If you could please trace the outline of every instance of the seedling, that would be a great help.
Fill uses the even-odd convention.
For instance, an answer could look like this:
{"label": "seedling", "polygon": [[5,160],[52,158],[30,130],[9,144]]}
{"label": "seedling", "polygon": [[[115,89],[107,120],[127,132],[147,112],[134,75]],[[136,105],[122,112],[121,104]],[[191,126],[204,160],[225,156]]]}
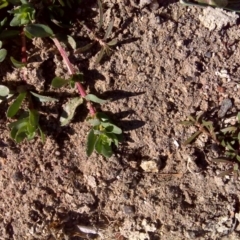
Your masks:
{"label": "seedling", "polygon": [[56,38],[53,39],[58,49],[61,54],[71,76],[71,78],[66,80],[61,78],[57,77],[52,80],[52,86],[56,88],[60,88],[68,84],[72,87],[74,83],[82,98],[81,102],[76,100],[72,102],[68,102],[65,106],[65,110],[60,120],[62,125],[64,125],[70,121],[77,106],[83,103],[83,99],[87,101],[88,108],[91,116],[88,120],[93,127],[88,135],[87,146],[87,155],[90,156],[95,149],[99,154],[109,158],[112,154],[112,144],[118,146],[119,141],[121,140],[121,136],[122,132],[120,128],[111,123],[109,119],[105,114],[101,113],[97,113],[91,102],[102,104],[106,103],[106,100],[101,99],[96,96],[92,94],[86,94],[85,90],[82,84],[83,80],[82,74],[75,71],[67,56],[66,52]]}
{"label": "seedling", "polygon": [[[112,47],[116,45],[117,44],[117,40],[116,38],[109,40],[109,38],[111,35],[113,27],[114,21],[112,20],[109,24],[104,35],[102,39],[99,37],[97,37],[95,33],[91,30],[83,23],[79,22],[93,37],[93,42],[90,43],[83,47],[76,49],[75,53],[82,53],[88,50],[90,50],[97,42],[101,47],[101,49],[97,57],[95,64],[99,64],[104,56],[105,55],[110,56],[112,49]],[[103,11],[102,4],[100,0],[97,0],[99,8],[100,16],[98,29],[100,30],[102,28],[103,24]]]}
{"label": "seedling", "polygon": [[87,146],[87,155],[90,156],[94,150],[100,154],[106,157],[110,157],[112,154],[112,149],[111,145],[113,144],[117,147],[120,140],[121,142],[122,138],[122,130],[115,125],[111,123],[107,115],[103,113],[97,113],[97,114],[89,118],[88,120],[92,126],[92,128],[89,133],[88,135]]}
{"label": "seedling", "polygon": [[[63,112],[60,118],[60,122],[62,126],[69,124],[73,118],[77,107],[85,101],[88,107],[90,115],[88,121],[92,126],[87,139],[87,155],[90,156],[94,150],[105,157],[109,157],[113,154],[112,145],[117,145],[121,139],[122,130],[113,124],[105,114],[96,112],[95,108],[93,107],[92,103],[105,104],[106,100],[101,99],[92,94],[87,94],[83,86],[84,82],[82,73],[76,71],[72,65],[64,49],[51,28],[44,24],[39,23],[35,23],[35,16],[39,15],[37,8],[32,4],[25,0],[3,1],[0,4],[0,9],[12,6],[12,10],[6,12],[6,16],[0,23],[0,39],[16,36],[16,31],[21,36],[22,48],[22,57],[20,62],[13,57],[9,57],[14,67],[19,68],[27,67],[27,44],[26,37],[30,39],[38,37],[48,37],[52,40],[62,57],[71,77],[67,80],[57,77],[52,80],[52,88],[60,88],[68,85],[72,88],[76,88],[80,96],[69,99],[63,108]],[[9,119],[16,119],[9,124],[11,138],[12,137],[18,144],[24,140],[32,140],[38,132],[44,142],[45,137],[41,127],[39,124],[40,114],[34,103],[37,100],[41,102],[54,102],[59,100],[55,98],[49,97],[44,93],[39,94],[34,91],[30,91],[26,86],[18,86],[17,89],[10,89],[6,85],[0,85],[0,102],[9,99],[13,99],[8,109],[6,114]],[[58,1],[46,1],[47,11],[52,14],[45,14],[50,16],[50,20],[58,26],[64,27],[64,22],[59,21],[58,17],[64,14],[65,7],[71,8],[77,1],[73,1],[69,0],[64,2],[60,0]],[[107,43],[102,41],[103,53],[109,53],[110,49],[109,46],[113,45],[116,41],[111,41]],[[2,47],[2,43],[0,40],[0,63],[7,57],[7,50]],[[113,25],[113,21],[109,26],[103,40],[107,40],[111,33]],[[71,46],[76,46],[74,39],[70,36],[67,37]],[[21,81],[28,83],[26,74],[23,74]],[[8,14],[13,15],[8,27],[7,25]],[[11,30],[10,27],[19,27],[19,30]],[[44,16],[44,11],[40,13]],[[102,10],[100,18],[102,19]]]}
{"label": "seedling", "polygon": [[197,116],[198,117],[189,116],[189,119],[180,123],[186,126],[195,126],[198,130],[189,138],[184,142],[184,145],[190,144],[194,142],[198,136],[202,134],[206,135],[216,143],[220,148],[224,154],[224,156],[219,158],[213,159],[214,162],[219,163],[226,163],[232,165],[232,168],[218,175],[223,176],[227,174],[232,173],[236,176],[240,175],[239,174],[240,154],[240,111],[236,117],[235,124],[231,125],[230,124],[226,125],[224,122],[224,119],[220,119],[216,117],[212,118],[218,120],[213,120],[206,118],[207,113]]}

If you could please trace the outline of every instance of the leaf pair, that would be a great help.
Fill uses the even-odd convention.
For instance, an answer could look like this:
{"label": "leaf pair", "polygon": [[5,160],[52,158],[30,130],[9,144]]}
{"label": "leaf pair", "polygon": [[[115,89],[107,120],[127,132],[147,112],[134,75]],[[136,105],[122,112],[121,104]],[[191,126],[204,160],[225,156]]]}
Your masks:
{"label": "leaf pair", "polygon": [[7,55],[7,50],[3,48],[2,47],[2,41],[0,41],[0,62],[3,62]]}
{"label": "leaf pair", "polygon": [[[61,115],[60,120],[61,126],[63,126],[68,125],[73,118],[77,107],[83,103],[83,98],[79,97],[78,97],[71,99],[64,105],[63,110],[64,110],[62,114]],[[85,98],[86,100],[101,104],[105,103],[106,101],[99,98],[92,94],[89,94],[85,96]]]}
{"label": "leaf pair", "polygon": [[119,141],[121,141],[122,135],[122,130],[118,127],[110,122],[109,118],[103,113],[98,113],[92,118],[88,119],[88,120],[93,127],[90,131],[87,138],[87,155],[88,157],[92,154],[94,150],[98,153],[102,155],[107,158],[111,157],[113,153],[112,148],[112,144],[118,146]]}
{"label": "leaf pair", "polygon": [[[117,43],[117,38],[115,38],[109,41],[107,41],[108,39],[111,35],[114,23],[114,20],[112,20],[109,24],[107,28],[104,36],[103,39],[100,39],[95,36],[95,38],[94,42],[90,43],[83,47],[79,48],[74,52],[77,53],[82,53],[92,48],[98,41],[99,45],[100,43],[101,49],[96,59],[95,64],[99,64],[101,61],[104,55],[106,55],[110,56],[112,50],[111,47],[115,46]],[[101,27],[102,29],[104,19],[103,14],[103,9],[102,5],[101,0],[97,0],[98,5],[99,9],[99,13],[100,15],[99,20],[99,24],[98,29],[101,30]]]}
{"label": "leaf pair", "polygon": [[[20,108],[22,103],[26,97],[27,96],[27,92],[21,92],[9,107],[7,111],[7,117],[10,118],[14,117],[18,112]],[[30,92],[33,96],[37,98],[40,102],[45,102],[58,101],[57,99],[41,95],[34,93],[35,92]],[[7,90],[3,88],[2,91],[6,91],[7,93]]]}
{"label": "leaf pair", "polygon": [[17,7],[10,11],[8,12],[10,13],[14,15],[14,16],[11,22],[10,21],[10,26],[14,26],[12,27],[19,26],[23,26],[28,24],[32,22],[30,21],[33,21],[35,16],[35,9],[28,3],[23,3],[22,5]]}
{"label": "leaf pair", "polygon": [[37,132],[38,131],[39,131],[43,142],[45,139],[44,133],[42,131],[39,125],[39,113],[35,110],[29,110],[28,112],[28,116],[18,120],[14,122],[9,124],[10,130],[11,128],[11,132],[10,134],[13,139],[18,143],[22,142],[25,139],[30,140],[34,138]]}
{"label": "leaf pair", "polygon": [[51,83],[52,87],[56,88],[60,88],[69,84],[73,89],[75,87],[75,83],[78,82],[82,82],[80,83],[84,82],[83,78],[83,74],[81,73],[80,73],[73,75],[70,79],[66,79],[68,80],[59,77],[55,77],[52,81]]}
{"label": "leaf pair", "polygon": [[[224,177],[226,175],[233,174],[235,178],[239,176],[239,163],[235,163],[231,160],[233,159],[223,158],[224,157],[220,158],[216,158],[212,160],[217,164],[222,163],[233,165],[234,166],[229,169],[220,173],[220,174],[217,175],[220,177]],[[240,161],[240,156],[238,156],[238,161]]]}

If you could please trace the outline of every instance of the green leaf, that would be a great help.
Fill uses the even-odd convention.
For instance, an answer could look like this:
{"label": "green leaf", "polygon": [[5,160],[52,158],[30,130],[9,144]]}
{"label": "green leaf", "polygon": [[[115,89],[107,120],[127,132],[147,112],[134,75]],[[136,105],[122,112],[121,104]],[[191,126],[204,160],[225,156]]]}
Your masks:
{"label": "green leaf", "polygon": [[71,88],[75,88],[75,84],[76,84],[74,81],[70,80],[70,86]]}
{"label": "green leaf", "polygon": [[111,123],[102,122],[101,124],[105,129],[105,131],[109,133],[120,134],[122,133],[122,130],[118,127],[115,125]]}
{"label": "green leaf", "polygon": [[72,99],[71,99],[65,104],[63,113],[62,114],[60,118],[61,127],[62,126],[64,126],[70,123],[70,122],[74,116],[75,111],[78,106],[83,103],[83,99],[79,97],[77,97]]}
{"label": "green leaf", "polygon": [[103,104],[107,102],[106,100],[103,100],[92,94],[89,94],[85,96],[85,99],[89,101],[101,104]]}
{"label": "green leaf", "polygon": [[15,37],[19,35],[19,31],[17,30],[5,30],[3,31],[2,31],[0,35],[0,39],[3,39]]}
{"label": "green leaf", "polygon": [[197,121],[191,116],[192,115],[188,116],[189,120],[195,123]]}
{"label": "green leaf", "polygon": [[202,125],[207,128],[209,132],[213,132],[213,122],[209,121],[202,120]]}
{"label": "green leaf", "polygon": [[98,112],[96,115],[97,118],[100,119],[101,122],[109,122],[110,119],[109,118],[106,114],[102,112]]}
{"label": "green leaf", "polygon": [[[0,22],[0,27],[3,27],[7,22],[7,17],[6,17],[1,21]],[[0,2],[1,2],[1,1],[0,0]],[[1,9],[1,8],[0,7],[0,9]]]}
{"label": "green leaf", "polygon": [[24,118],[26,119],[21,119],[14,122],[8,125],[10,127],[11,131],[10,136],[11,134],[11,138],[15,139],[17,133],[19,129],[21,129],[27,127],[28,123],[28,118]]}
{"label": "green leaf", "polygon": [[0,41],[0,48],[2,48],[2,41]]}
{"label": "green leaf", "polygon": [[37,98],[39,98],[37,99],[41,102],[51,102],[58,101],[58,99],[54,98],[41,95],[38,94],[31,91],[30,92],[31,94]]}
{"label": "green leaf", "polygon": [[72,75],[70,79],[70,81],[79,82],[84,83],[83,74],[84,73],[79,73]]}
{"label": "green leaf", "polygon": [[116,45],[118,41],[117,42],[117,38],[115,38],[113,39],[106,44],[109,46],[115,46]]}
{"label": "green leaf", "polygon": [[54,35],[53,31],[47,26],[42,24],[29,24],[31,25],[27,25],[24,29],[24,31],[31,35],[31,36],[36,37],[53,37]]}
{"label": "green leaf", "polygon": [[240,144],[240,131],[238,134],[238,137],[237,137]]}
{"label": "green leaf", "polygon": [[236,157],[236,153],[230,150],[231,151],[225,151],[225,155],[231,158],[235,158]]}
{"label": "green leaf", "polygon": [[8,126],[10,129],[15,128],[19,128],[17,127],[22,125],[19,125],[25,122],[27,125],[28,123],[29,118],[27,117],[25,118],[23,118],[9,124]]}
{"label": "green leaf", "polygon": [[105,53],[105,49],[106,48],[102,47],[99,54],[98,54],[97,58],[95,62],[96,65],[99,64],[103,57]]}
{"label": "green leaf", "polygon": [[51,85],[55,88],[60,88],[66,85],[70,82],[70,80],[66,80],[59,77],[55,77],[52,81]]}
{"label": "green leaf", "polygon": [[72,48],[73,49],[75,50],[76,48],[76,42],[73,38],[72,36],[68,35],[67,38],[69,44]]}
{"label": "green leaf", "polygon": [[109,158],[113,155],[111,154],[113,154],[111,145],[109,145],[106,143],[105,142],[102,146],[102,153],[101,153],[104,157]]}
{"label": "green leaf", "polygon": [[110,36],[113,28],[114,20],[112,20],[109,24],[103,39],[104,41],[108,39]]}
{"label": "green leaf", "polygon": [[8,1],[5,0],[1,0],[0,3],[0,9],[4,8],[8,6]]}
{"label": "green leaf", "polygon": [[0,97],[4,97],[8,96],[8,95],[10,92],[9,88],[3,85],[0,85]]}
{"label": "green leaf", "polygon": [[227,158],[226,158],[216,158],[212,159],[214,162],[219,163],[225,163],[228,164],[233,162],[229,159]]}
{"label": "green leaf", "polygon": [[86,120],[93,126],[97,126],[100,125],[101,122],[100,121],[98,118],[90,118]]}
{"label": "green leaf", "polygon": [[38,128],[39,130],[42,142],[45,142],[45,135],[40,127]]}
{"label": "green leaf", "polygon": [[235,150],[231,145],[230,143],[227,143],[226,148],[229,150],[235,151]]}
{"label": "green leaf", "polygon": [[86,149],[87,153],[87,156],[90,157],[90,156],[94,150],[96,141],[97,141],[98,137],[98,136],[94,134],[94,130],[92,128],[88,135],[87,140],[87,151]]}
{"label": "green leaf", "polygon": [[198,131],[194,133],[191,137],[186,140],[183,144],[185,146],[192,143],[202,132],[200,131]]}
{"label": "green leaf", "polygon": [[93,47],[96,42],[91,42],[93,43],[90,43],[86,45],[83,47],[76,49],[75,54],[83,53],[83,52],[87,51]]}
{"label": "green leaf", "polygon": [[21,68],[27,65],[28,64],[24,63],[18,61],[12,57],[10,57],[10,59],[13,65],[17,68]]}
{"label": "green leaf", "polygon": [[20,93],[13,103],[10,105],[7,111],[7,117],[12,118],[18,111],[22,103],[26,96],[26,92],[21,92],[23,93]]}
{"label": "green leaf", "polygon": [[190,126],[194,125],[194,122],[190,121],[183,121],[179,122],[180,124],[186,126]]}
{"label": "green leaf", "polygon": [[226,147],[226,143],[224,139],[221,141],[221,145],[224,147]]}
{"label": "green leaf", "polygon": [[96,153],[102,154],[102,141],[101,134],[97,139],[95,143],[95,150],[98,152]]}
{"label": "green leaf", "polygon": [[113,133],[105,133],[106,136],[110,139],[111,139],[114,144],[118,147],[119,140],[118,136]]}
{"label": "green leaf", "polygon": [[226,128],[219,130],[224,133],[231,132],[235,132],[237,129],[237,127],[231,126],[230,127],[226,127]]}
{"label": "green leaf", "polygon": [[237,115],[238,123],[240,123],[240,113],[239,111]]}
{"label": "green leaf", "polygon": [[38,126],[39,118],[39,114],[37,110],[29,110],[29,123],[33,128],[35,131]]}
{"label": "green leaf", "polygon": [[229,175],[233,173],[233,168],[230,169],[225,171],[220,173],[221,174],[216,175],[219,177],[222,177],[226,175]]}
{"label": "green leaf", "polygon": [[19,132],[16,136],[14,140],[18,143],[22,142],[27,136],[26,132],[24,130],[23,132]]}
{"label": "green leaf", "polygon": [[238,164],[234,164],[233,166],[233,170],[236,171],[240,170],[239,169],[239,165]]}
{"label": "green leaf", "polygon": [[111,157],[112,153],[111,142],[112,142],[111,140],[109,141],[108,137],[104,135],[100,135],[97,140],[95,144],[95,150],[100,154],[107,158]]}
{"label": "green leaf", "polygon": [[102,27],[103,23],[103,9],[102,5],[101,0],[97,0],[98,5],[99,9],[99,16],[100,14],[99,24],[98,28],[100,29]]}
{"label": "green leaf", "polygon": [[5,49],[0,49],[0,62],[3,62],[6,57],[7,53],[7,50]]}

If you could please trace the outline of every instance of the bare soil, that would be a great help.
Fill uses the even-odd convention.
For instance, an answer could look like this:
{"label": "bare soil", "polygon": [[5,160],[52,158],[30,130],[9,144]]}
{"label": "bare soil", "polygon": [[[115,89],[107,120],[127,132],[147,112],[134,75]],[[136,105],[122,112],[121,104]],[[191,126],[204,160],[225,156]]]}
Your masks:
{"label": "bare soil", "polygon": [[[239,92],[240,60],[239,23],[210,31],[198,21],[203,9],[194,7],[186,7],[175,1],[163,1],[157,9],[147,6],[141,9],[135,0],[128,1],[104,0],[105,16],[104,26],[106,28],[111,19],[115,19],[114,28],[112,37],[117,37],[119,42],[110,57],[104,59],[101,65],[95,66],[97,47],[86,53],[75,55],[69,47],[70,57],[76,67],[84,73],[87,89],[100,97],[113,100],[102,106],[102,110],[109,113],[114,122],[124,130],[124,141],[109,160],[94,153],[89,159],[85,154],[86,136],[90,126],[84,121],[88,111],[83,106],[79,107],[73,122],[68,127],[60,127],[58,122],[61,111],[61,104],[65,102],[67,97],[76,93],[68,90],[64,93],[51,89],[48,84],[55,75],[67,77],[67,69],[50,40],[45,39],[36,41],[29,49],[29,61],[32,65],[28,69],[29,84],[38,85],[38,91],[48,90],[50,96],[61,98],[58,106],[47,105],[43,107],[43,128],[47,135],[46,143],[42,143],[39,139],[17,145],[10,139],[5,114],[8,103],[1,103],[0,136],[0,239],[59,240],[95,239],[164,240],[203,239],[213,240],[228,239],[240,239],[240,226],[238,221],[240,189],[238,179],[216,177],[220,171],[227,169],[227,165],[217,165],[211,161],[212,157],[216,157],[220,154],[213,149],[211,140],[207,136],[203,136],[190,146],[186,147],[181,144],[195,131],[195,127],[184,127],[179,123],[190,115],[220,107],[223,100],[229,98],[233,103],[232,112],[240,109]],[[89,33],[77,24],[72,34],[80,47],[90,42]],[[97,4],[90,4],[80,11],[79,20],[85,19],[87,25],[94,28],[94,23],[88,22],[89,13],[95,13],[97,24],[98,14]],[[8,73],[2,68],[0,73],[2,82],[10,81],[17,82],[19,78],[19,70],[9,69]],[[140,165],[147,161],[156,163],[152,169],[144,170]]]}

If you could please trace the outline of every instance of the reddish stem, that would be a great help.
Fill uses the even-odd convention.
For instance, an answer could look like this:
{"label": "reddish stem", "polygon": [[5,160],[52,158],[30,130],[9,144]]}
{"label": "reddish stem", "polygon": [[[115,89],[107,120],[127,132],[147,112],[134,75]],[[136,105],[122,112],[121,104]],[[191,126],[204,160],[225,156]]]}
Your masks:
{"label": "reddish stem", "polygon": [[20,34],[21,36],[22,47],[21,47],[22,61],[21,59],[22,63],[27,63],[27,59],[26,44],[26,39],[25,34],[23,28]]}
{"label": "reddish stem", "polygon": [[[72,75],[76,74],[76,72],[71,63],[72,62],[70,62],[65,50],[63,48],[57,38],[52,38],[53,41],[61,55],[68,69],[69,74]],[[87,95],[85,90],[81,83],[80,82],[76,82],[75,84],[80,94],[83,98]],[[88,108],[91,115],[95,115],[96,113],[96,111],[90,102],[88,102]]]}

